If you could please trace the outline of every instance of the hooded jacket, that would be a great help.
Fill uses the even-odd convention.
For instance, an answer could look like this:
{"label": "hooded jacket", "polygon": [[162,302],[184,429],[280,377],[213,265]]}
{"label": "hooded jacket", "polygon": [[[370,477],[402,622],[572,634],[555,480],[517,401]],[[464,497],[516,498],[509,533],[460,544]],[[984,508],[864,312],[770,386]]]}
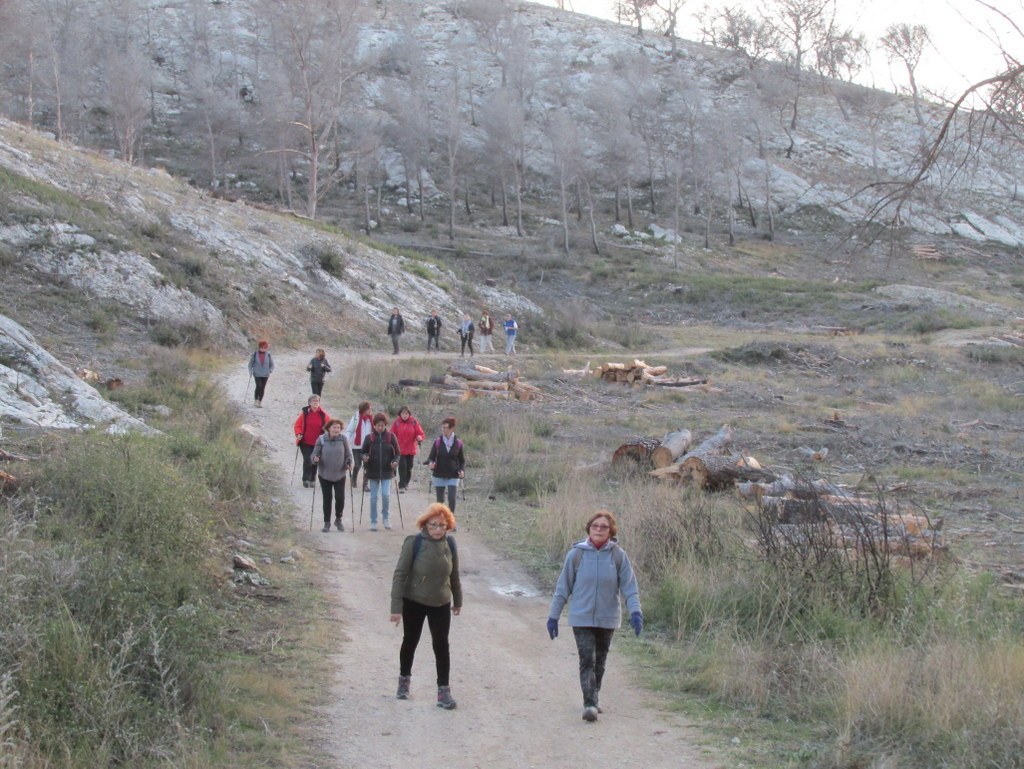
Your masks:
{"label": "hooded jacket", "polygon": [[415,417],[410,416],[409,420],[403,420],[400,416],[391,423],[391,430],[397,438],[401,455],[414,455],[418,453],[419,442],[425,439],[425,434],[421,425]]}
{"label": "hooded jacket", "polygon": [[[405,537],[393,577],[391,596],[391,614],[402,613],[402,599],[406,598],[426,606],[439,607],[451,602],[454,608],[461,608],[463,599],[459,571],[458,554],[448,545],[448,536],[437,541],[424,533]],[[414,555],[416,537],[422,537],[419,552]]]}
{"label": "hooded jacket", "polygon": [[[567,602],[569,602],[568,624],[573,627],[593,627],[617,629],[621,623],[620,593],[625,600],[628,612],[641,611],[637,581],[626,553],[623,549],[617,566],[614,549],[622,550],[614,539],[608,540],[598,551],[588,538],[573,545],[568,552],[558,579],[548,614],[549,618],[558,618]],[[583,552],[577,569],[575,562],[577,549]]]}
{"label": "hooded jacket", "polygon": [[391,464],[398,462],[400,455],[398,442],[391,430],[386,430],[380,433],[374,432],[366,436],[362,448],[362,455],[364,462],[366,479],[385,480],[394,478],[394,469]]}
{"label": "hooded jacket", "polygon": [[319,436],[313,449],[311,457],[316,460],[319,477],[328,482],[335,482],[343,480],[346,476],[353,463],[353,456],[347,436],[343,432],[336,438],[332,438],[329,434],[325,433]]}
{"label": "hooded jacket", "polygon": [[264,356],[262,363],[259,358],[259,351],[254,351],[250,357],[248,365],[249,373],[254,377],[269,377],[274,370],[274,364],[273,359],[269,350],[266,350]]}

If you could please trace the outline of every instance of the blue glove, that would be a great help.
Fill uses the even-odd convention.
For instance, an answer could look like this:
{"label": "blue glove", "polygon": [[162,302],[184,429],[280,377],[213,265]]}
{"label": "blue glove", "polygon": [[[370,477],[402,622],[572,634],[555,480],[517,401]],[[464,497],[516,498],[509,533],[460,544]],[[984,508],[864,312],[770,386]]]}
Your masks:
{"label": "blue glove", "polygon": [[629,621],[636,636],[640,635],[644,626],[644,622],[642,614],[638,611],[634,611],[630,615]]}
{"label": "blue glove", "polygon": [[548,618],[547,623],[547,630],[551,639],[554,640],[558,635],[558,622],[557,618]]}

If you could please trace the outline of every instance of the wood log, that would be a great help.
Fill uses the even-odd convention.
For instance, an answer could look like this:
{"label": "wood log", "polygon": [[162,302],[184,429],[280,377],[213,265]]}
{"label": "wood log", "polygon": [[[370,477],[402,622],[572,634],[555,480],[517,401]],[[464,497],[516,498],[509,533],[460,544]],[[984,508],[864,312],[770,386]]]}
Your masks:
{"label": "wood log", "polygon": [[692,443],[692,433],[688,430],[683,429],[667,433],[661,440],[661,444],[652,452],[651,458],[655,468],[662,468],[674,463],[685,453]]}
{"label": "wood log", "polygon": [[473,381],[468,381],[464,384],[471,390],[492,390],[496,391],[503,390],[508,390],[510,386],[508,382]]}
{"label": "wood log", "polygon": [[737,481],[761,480],[772,476],[764,470],[748,467],[740,457],[711,454],[700,456],[687,454],[679,464],[679,473],[682,481],[692,483],[698,487],[708,491],[721,491],[734,486]]}
{"label": "wood log", "polygon": [[653,376],[657,376],[664,375],[667,371],[667,366],[661,365],[663,366],[647,366],[644,370],[648,375]]}
{"label": "wood log", "polygon": [[707,378],[691,378],[687,379],[667,378],[654,376],[651,382],[652,385],[667,387],[690,387],[709,384]]}
{"label": "wood log", "polygon": [[0,449],[0,460],[7,461],[28,461],[28,457],[11,453],[1,448]]}
{"label": "wood log", "polygon": [[514,370],[510,370],[505,372],[485,373],[477,370],[475,366],[460,362],[455,362],[450,365],[447,373],[452,376],[474,381],[490,381],[513,382],[517,380],[519,376],[518,372]]}
{"label": "wood log", "polygon": [[443,382],[444,386],[449,389],[468,389],[469,385],[469,382],[460,378],[446,375]]}
{"label": "wood log", "polygon": [[628,463],[633,463],[641,467],[647,468],[651,466],[651,452],[660,445],[660,439],[653,437],[639,437],[620,445],[612,454],[612,466],[624,466]]}

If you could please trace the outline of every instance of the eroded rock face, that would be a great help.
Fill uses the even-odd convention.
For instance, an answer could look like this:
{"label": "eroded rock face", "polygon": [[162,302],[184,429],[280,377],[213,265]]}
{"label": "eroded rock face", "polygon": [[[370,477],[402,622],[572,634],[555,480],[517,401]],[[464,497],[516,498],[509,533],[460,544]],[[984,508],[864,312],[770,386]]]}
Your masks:
{"label": "eroded rock face", "polygon": [[23,327],[6,316],[0,315],[0,418],[42,428],[61,429],[103,428],[109,432],[137,431],[154,432],[149,426],[107,401],[91,386],[76,376],[74,372],[41,347]]}

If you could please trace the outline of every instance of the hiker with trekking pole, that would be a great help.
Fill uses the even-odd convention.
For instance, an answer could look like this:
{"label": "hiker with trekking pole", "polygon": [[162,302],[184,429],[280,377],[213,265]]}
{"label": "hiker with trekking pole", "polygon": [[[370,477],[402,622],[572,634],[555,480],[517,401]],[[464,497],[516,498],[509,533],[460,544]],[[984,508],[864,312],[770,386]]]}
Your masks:
{"label": "hiker with trekking pole", "polygon": [[455,516],[442,503],[433,503],[415,520],[419,533],[405,538],[393,575],[390,620],[396,625],[403,624],[403,637],[399,657],[400,669],[396,698],[404,700],[409,699],[411,692],[411,676],[415,653],[426,621],[430,631],[436,666],[437,706],[447,710],[456,709],[456,702],[451,696],[449,634],[452,616],[460,616],[463,598],[459,573],[458,553],[455,540],[448,534],[456,528]]}
{"label": "hiker with trekking pole", "polygon": [[456,500],[460,479],[464,478],[465,459],[462,441],[455,436],[456,418],[449,415],[441,421],[441,435],[433,441],[427,461],[432,473],[432,485],[435,491],[437,502],[445,502],[445,492],[447,488],[447,506],[454,514],[456,506]]}
{"label": "hiker with trekking pole", "polygon": [[584,707],[582,719],[593,723],[603,711],[599,704],[599,696],[613,633],[621,624],[620,594],[624,599],[629,613],[629,624],[638,637],[644,625],[636,578],[627,555],[616,541],[617,523],[614,515],[608,510],[599,510],[590,517],[585,526],[586,538],[574,544],[567,553],[553,595],[547,619],[547,630],[552,641],[559,635],[558,621],[565,604],[570,601],[568,622],[573,631],[578,651],[580,683]]}
{"label": "hiker with trekking pole", "polygon": [[313,394],[307,400],[307,405],[302,408],[293,425],[293,430],[296,437],[296,444],[303,457],[303,471],[302,480],[304,488],[315,487],[317,471],[311,459],[314,448],[331,417],[321,406],[321,396]]}
{"label": "hiker with trekking pole", "polygon": [[248,369],[251,379],[255,379],[254,400],[254,407],[261,408],[267,382],[274,369],[274,362],[269,350],[269,342],[263,338],[257,342],[257,350],[253,352],[248,361]]}
{"label": "hiker with trekking pole", "polygon": [[353,454],[347,437],[344,433],[342,421],[332,418],[327,424],[324,432],[317,440],[313,450],[311,459],[317,470],[320,486],[322,490],[323,518],[324,522],[322,532],[329,532],[331,527],[331,519],[332,497],[334,504],[334,524],[338,531],[343,532],[344,492],[346,479],[353,463]]}
{"label": "hiker with trekking pole", "polygon": [[391,482],[399,462],[400,452],[398,442],[394,434],[388,428],[388,417],[382,411],[373,416],[373,430],[364,440],[362,447],[362,457],[365,468],[365,476],[368,480],[370,499],[370,531],[377,531],[378,511],[378,498],[380,498],[381,514],[384,528],[390,530],[389,503]]}
{"label": "hiker with trekking pole", "polygon": [[[351,476],[351,482],[353,490],[357,482],[360,469],[364,466],[361,453],[364,440],[372,431],[372,406],[370,402],[364,401],[357,406],[357,411],[349,421],[345,431],[353,451],[354,459]],[[367,482],[364,475],[363,491],[367,491]]]}
{"label": "hiker with trekking pole", "polygon": [[322,395],[324,384],[326,374],[332,371],[330,364],[327,360],[325,350],[319,347],[305,369],[310,372],[310,383],[312,395]]}
{"label": "hiker with trekking pole", "polygon": [[419,421],[412,415],[408,406],[404,405],[399,410],[398,418],[392,423],[391,429],[398,441],[400,452],[400,457],[398,469],[398,493],[403,493],[407,490],[410,482],[416,455],[422,442],[426,438],[425,433]]}

